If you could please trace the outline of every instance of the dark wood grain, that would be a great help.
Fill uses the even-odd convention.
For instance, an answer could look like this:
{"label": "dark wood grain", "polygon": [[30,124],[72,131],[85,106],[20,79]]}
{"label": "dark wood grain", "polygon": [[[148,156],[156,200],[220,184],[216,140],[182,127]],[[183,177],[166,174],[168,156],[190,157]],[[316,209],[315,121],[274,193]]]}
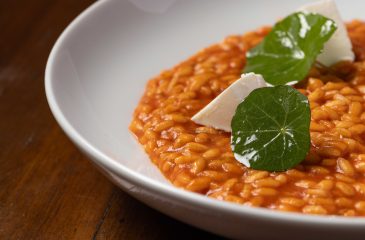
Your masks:
{"label": "dark wood grain", "polygon": [[92,165],[72,144],[66,137],[53,118],[48,107],[44,92],[44,73],[46,61],[53,44],[62,31],[72,19],[93,2],[92,0],[1,0],[0,5],[0,169],[0,239],[175,239],[181,237],[188,239],[217,238],[206,233],[178,222],[159,213],[138,202],[117,188],[96,170]]}
{"label": "dark wood grain", "polygon": [[220,239],[220,238],[192,228],[170,218],[163,216],[158,212],[153,210],[139,202],[134,200],[120,190],[116,190],[112,195],[111,201],[102,224],[97,233],[95,239],[136,239],[140,240],[149,239],[187,239]]}

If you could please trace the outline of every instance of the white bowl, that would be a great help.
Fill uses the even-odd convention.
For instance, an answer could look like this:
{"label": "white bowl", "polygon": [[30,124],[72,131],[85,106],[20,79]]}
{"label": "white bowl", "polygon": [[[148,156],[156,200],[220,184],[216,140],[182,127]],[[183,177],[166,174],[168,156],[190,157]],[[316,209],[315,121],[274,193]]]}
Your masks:
{"label": "white bowl", "polygon": [[[166,181],[144,153],[129,132],[128,127],[133,112],[148,80],[163,70],[171,67],[185,59],[200,49],[221,40],[227,35],[242,33],[266,24],[271,24],[277,19],[288,14],[306,1],[265,1],[261,0],[239,1],[221,1],[203,0],[199,1],[167,0],[140,0],[118,1],[105,0],[97,2],[77,17],[63,33],[56,43],[50,55],[46,70],[46,92],[50,107],[58,123],[77,146],[106,174],[119,186],[131,195],[150,206],[168,215],[187,223],[214,233],[233,238],[282,239],[293,237],[297,239],[315,239],[326,238],[339,239],[351,236],[361,238],[365,231],[365,219],[327,216],[315,216],[287,213],[243,206],[212,199],[176,188]],[[355,4],[344,1],[338,1],[340,10],[345,19],[362,17],[365,4],[359,1]]]}

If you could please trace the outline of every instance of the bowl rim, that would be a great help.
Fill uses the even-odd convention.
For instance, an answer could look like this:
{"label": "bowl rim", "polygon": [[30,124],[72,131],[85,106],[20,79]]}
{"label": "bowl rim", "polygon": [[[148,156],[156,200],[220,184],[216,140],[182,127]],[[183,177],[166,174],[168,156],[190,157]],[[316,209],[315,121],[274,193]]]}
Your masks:
{"label": "bowl rim", "polygon": [[172,199],[212,210],[219,210],[223,212],[237,216],[247,216],[257,218],[263,218],[267,220],[273,220],[285,222],[333,227],[348,227],[361,228],[365,227],[365,219],[361,217],[348,217],[329,215],[311,215],[299,213],[292,213],[255,207],[251,207],[210,198],[200,194],[180,189],[172,185],[164,184],[152,178],[147,177],[119,163],[96,148],[81,135],[71,124],[62,112],[62,108],[57,101],[54,88],[52,75],[56,67],[54,63],[61,49],[71,34],[76,31],[82,21],[87,21],[88,17],[96,12],[100,7],[111,3],[113,0],[96,1],[83,11],[69,24],[58,38],[53,46],[47,61],[45,72],[45,87],[46,97],[51,111],[57,122],[69,138],[85,153],[89,154],[96,163],[104,167],[121,178],[133,184]]}

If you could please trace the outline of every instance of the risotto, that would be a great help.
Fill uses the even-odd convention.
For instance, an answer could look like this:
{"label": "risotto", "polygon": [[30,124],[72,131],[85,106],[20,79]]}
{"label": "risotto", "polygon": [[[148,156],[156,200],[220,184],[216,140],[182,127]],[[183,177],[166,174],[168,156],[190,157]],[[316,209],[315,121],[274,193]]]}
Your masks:
{"label": "risotto", "polygon": [[239,78],[246,62],[245,53],[260,42],[271,29],[267,27],[239,36],[229,36],[222,42],[202,50],[192,57],[173,68],[162,73],[148,82],[145,92],[134,113],[130,128],[153,162],[175,186],[217,199],[246,205],[279,210],[312,214],[354,216],[365,216],[365,39],[365,22],[353,21],[346,25],[356,57],[355,62],[341,62],[330,68],[313,67],[305,80],[294,87],[308,97],[311,110],[311,120],[310,127],[311,147],[306,159],[294,168],[283,172],[272,172],[249,169],[234,159],[230,144],[230,133],[199,125],[191,121],[191,117],[204,107],[230,85]]}

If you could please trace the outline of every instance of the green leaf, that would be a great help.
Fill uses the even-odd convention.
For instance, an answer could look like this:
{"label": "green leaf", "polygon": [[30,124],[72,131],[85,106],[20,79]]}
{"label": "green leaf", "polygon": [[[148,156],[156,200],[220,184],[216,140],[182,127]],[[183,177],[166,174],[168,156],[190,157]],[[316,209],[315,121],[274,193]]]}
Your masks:
{"label": "green leaf", "polygon": [[247,63],[244,72],[252,72],[263,75],[265,81],[273,85],[280,85],[290,82],[303,80],[309,71],[317,56],[322,50],[325,42],[328,41],[337,28],[334,21],[318,14],[298,12],[287,17],[275,25],[272,30],[264,39],[261,43],[246,53]]}
{"label": "green leaf", "polygon": [[255,169],[273,171],[283,171],[291,168],[303,160],[309,150],[310,144],[310,136],[309,132],[310,118],[310,110],[308,100],[305,96],[295,89],[289,86],[281,85],[282,86],[260,88],[253,91],[249,94],[243,102],[239,104],[231,123],[232,131],[232,136],[231,141],[232,149],[237,160],[243,163],[249,163],[251,168]]}

